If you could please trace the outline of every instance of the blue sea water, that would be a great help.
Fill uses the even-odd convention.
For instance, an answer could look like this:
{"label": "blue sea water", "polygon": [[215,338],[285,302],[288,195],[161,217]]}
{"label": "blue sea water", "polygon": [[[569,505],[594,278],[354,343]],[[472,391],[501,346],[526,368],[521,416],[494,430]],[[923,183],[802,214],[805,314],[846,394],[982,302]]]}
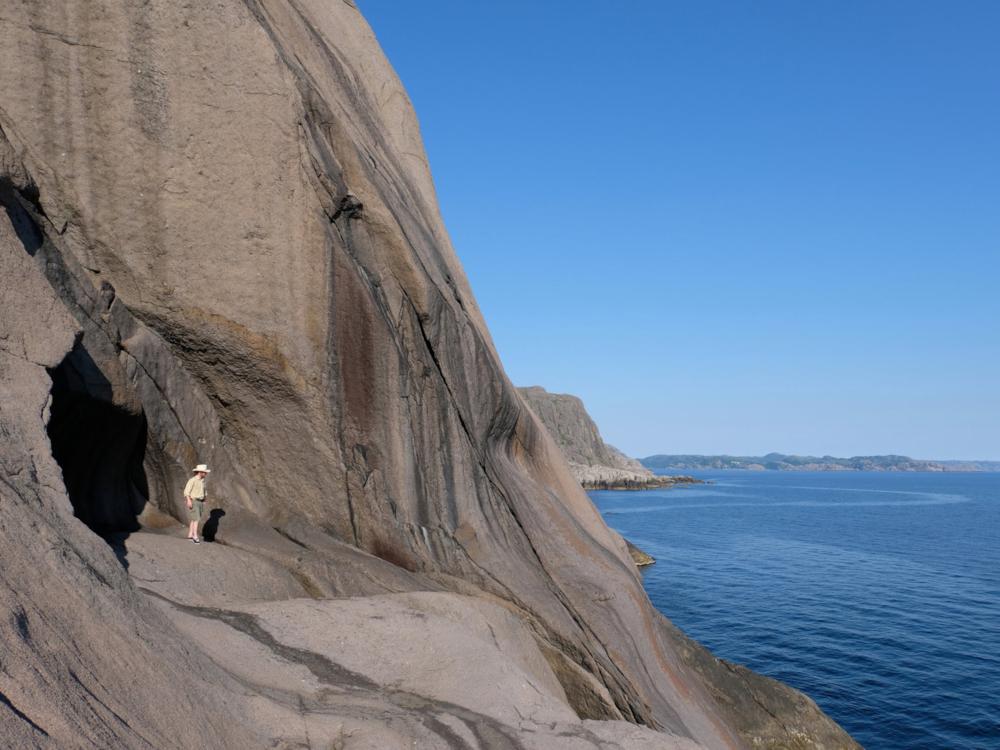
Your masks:
{"label": "blue sea water", "polygon": [[651,601],[678,626],[719,655],[802,689],[869,750],[1000,750],[1000,473],[697,472],[713,484],[665,490],[589,493],[609,525],[658,559],[643,575]]}

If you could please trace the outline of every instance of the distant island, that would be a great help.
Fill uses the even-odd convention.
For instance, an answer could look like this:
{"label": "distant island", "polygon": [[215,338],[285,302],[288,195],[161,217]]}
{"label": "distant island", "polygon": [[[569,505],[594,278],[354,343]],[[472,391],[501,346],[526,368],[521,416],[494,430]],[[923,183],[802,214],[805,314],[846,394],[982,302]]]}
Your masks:
{"label": "distant island", "polygon": [[693,470],[824,471],[896,471],[919,472],[955,472],[1000,471],[1000,461],[921,460],[899,455],[856,456],[848,458],[805,456],[770,453],[764,456],[692,455],[655,455],[640,459],[640,463],[648,469]]}

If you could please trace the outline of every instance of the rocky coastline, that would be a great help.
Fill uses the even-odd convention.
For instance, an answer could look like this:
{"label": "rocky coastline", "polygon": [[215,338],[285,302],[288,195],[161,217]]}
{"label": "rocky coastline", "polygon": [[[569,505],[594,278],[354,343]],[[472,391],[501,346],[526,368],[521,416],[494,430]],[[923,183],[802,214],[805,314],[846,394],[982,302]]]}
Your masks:
{"label": "rocky coastline", "polygon": [[581,480],[582,487],[586,490],[609,490],[634,491],[709,483],[704,480],[685,475],[668,476],[664,475],[655,475],[651,477],[639,476],[587,478],[586,474]]}
{"label": "rocky coastline", "polygon": [[613,446],[605,443],[596,424],[587,411],[581,399],[574,395],[549,392],[539,386],[517,388],[520,395],[540,420],[563,454],[573,475],[585,490],[641,490],[701,483],[690,475],[668,476],[655,474],[637,460],[627,456]]}
{"label": "rocky coastline", "polygon": [[640,568],[655,564],[656,559],[627,539],[625,541],[631,558],[636,566]]}
{"label": "rocky coastline", "polygon": [[[673,627],[650,603],[625,541],[605,525],[550,434],[507,377],[440,215],[417,119],[404,89],[354,2],[219,0],[212,2],[10,3],[0,18],[0,502],[0,652],[0,726],[6,748],[239,749],[310,747],[451,750],[636,750],[855,749],[857,745],[800,692],[719,661]],[[198,463],[211,466],[204,545],[185,538],[188,515],[180,490]]]}

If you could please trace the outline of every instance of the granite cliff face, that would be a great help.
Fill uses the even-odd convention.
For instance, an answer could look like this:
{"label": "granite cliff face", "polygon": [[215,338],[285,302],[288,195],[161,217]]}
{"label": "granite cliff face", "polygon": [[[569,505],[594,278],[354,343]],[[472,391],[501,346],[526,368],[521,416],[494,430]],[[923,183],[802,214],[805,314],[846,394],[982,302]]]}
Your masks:
{"label": "granite cliff face", "polygon": [[691,478],[658,476],[635,459],[630,458],[614,447],[604,442],[597,426],[586,410],[582,400],[573,395],[550,393],[538,386],[517,388],[520,394],[548,432],[565,457],[573,475],[582,486],[589,489],[632,488],[636,489],[669,486]]}
{"label": "granite cliff face", "polygon": [[[711,656],[682,637],[649,604],[621,539],[605,527],[552,442],[507,380],[438,213],[431,179],[409,100],[356,7],[345,0],[220,0],[209,3],[14,0],[0,11],[0,598],[0,732],[12,747],[220,747],[665,748],[770,746],[851,747],[851,741],[804,697],[755,676],[718,676]],[[212,464],[210,546],[183,541],[181,486],[195,462]]]}
{"label": "granite cliff face", "polygon": [[571,466],[600,466],[623,471],[629,471],[641,476],[651,476],[651,472],[634,459],[628,457],[603,441],[598,428],[586,410],[582,401],[574,395],[550,393],[540,386],[518,387],[518,391],[549,431]]}

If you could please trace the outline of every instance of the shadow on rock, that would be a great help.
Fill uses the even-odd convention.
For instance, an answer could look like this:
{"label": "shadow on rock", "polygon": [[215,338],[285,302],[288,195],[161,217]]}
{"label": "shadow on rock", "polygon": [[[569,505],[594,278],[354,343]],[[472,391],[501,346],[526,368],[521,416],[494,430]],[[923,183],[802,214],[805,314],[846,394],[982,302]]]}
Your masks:
{"label": "shadow on rock", "polygon": [[128,557],[128,551],[126,541],[130,535],[128,532],[121,532],[104,535],[103,538],[112,550],[115,556],[124,569],[128,570],[129,566]]}
{"label": "shadow on rock", "polygon": [[205,541],[210,542],[215,542],[221,518],[225,516],[226,512],[221,509],[211,509],[208,520],[204,524],[202,530],[202,536]]}

